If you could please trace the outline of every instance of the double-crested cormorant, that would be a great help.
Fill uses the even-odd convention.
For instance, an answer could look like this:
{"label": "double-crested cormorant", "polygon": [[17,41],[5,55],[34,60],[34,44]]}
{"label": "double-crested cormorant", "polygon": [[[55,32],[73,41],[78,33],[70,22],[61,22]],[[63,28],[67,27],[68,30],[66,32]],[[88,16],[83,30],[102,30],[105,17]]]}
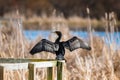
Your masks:
{"label": "double-crested cormorant", "polygon": [[56,54],[56,59],[59,60],[64,60],[65,50],[65,48],[70,50],[71,51],[75,50],[76,49],[81,48],[89,50],[91,50],[91,48],[88,44],[84,42],[80,39],[76,37],[74,37],[68,40],[69,41],[64,41],[60,42],[60,40],[62,36],[61,32],[59,31],[55,31],[54,34],[55,32],[58,36],[58,37],[54,43],[48,40],[44,39],[43,39],[34,46],[30,52],[31,55],[32,53],[32,55],[38,52],[45,51],[50,52]]}

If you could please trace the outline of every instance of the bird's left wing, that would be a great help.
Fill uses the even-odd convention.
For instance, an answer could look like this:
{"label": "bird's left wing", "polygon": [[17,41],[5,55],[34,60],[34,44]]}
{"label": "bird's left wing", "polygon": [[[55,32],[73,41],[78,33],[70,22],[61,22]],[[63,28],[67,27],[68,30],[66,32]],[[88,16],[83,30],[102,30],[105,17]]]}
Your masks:
{"label": "bird's left wing", "polygon": [[59,47],[57,44],[55,44],[52,42],[48,40],[44,39],[43,39],[35,45],[31,50],[30,52],[31,54],[35,54],[35,53],[44,51],[48,52],[55,53],[55,51],[57,51]]}
{"label": "bird's left wing", "polygon": [[66,48],[70,50],[71,51],[75,50],[76,49],[81,48],[85,49],[90,50],[91,48],[89,45],[80,39],[76,37],[74,37],[65,42],[63,42],[63,44],[65,47]]}

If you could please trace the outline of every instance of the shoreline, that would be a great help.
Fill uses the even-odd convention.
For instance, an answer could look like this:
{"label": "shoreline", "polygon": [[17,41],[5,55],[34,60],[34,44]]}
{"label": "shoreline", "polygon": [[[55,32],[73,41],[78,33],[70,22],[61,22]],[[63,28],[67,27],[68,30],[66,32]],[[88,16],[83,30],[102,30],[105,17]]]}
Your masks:
{"label": "shoreline", "polygon": [[55,27],[61,27],[59,28],[66,26],[71,30],[78,30],[87,31],[90,26],[91,28],[92,29],[98,31],[107,31],[105,30],[112,31],[109,29],[114,29],[116,31],[120,31],[120,21],[114,20],[115,21],[110,21],[103,19],[99,20],[95,19],[85,18],[77,17],[78,16],[74,17],[71,17],[67,19],[66,19],[63,17],[35,17],[24,20],[23,19],[23,23],[24,29],[34,29],[39,30],[37,29],[44,30],[48,30],[52,29],[53,25]]}
{"label": "shoreline", "polygon": [[[104,19],[104,18],[100,20],[87,18],[83,18],[75,16],[76,17],[71,17],[67,19],[63,17],[47,17],[39,16],[37,17],[38,16],[29,18],[28,19],[24,17],[24,18],[4,18],[6,19],[2,18],[0,20],[0,24],[5,25],[5,26],[10,24],[10,21],[13,20],[13,22],[18,19],[21,24],[21,21],[22,20],[22,24],[23,29],[28,30],[50,30],[54,27],[56,28],[67,27],[71,30],[75,30],[88,31],[86,30],[91,29],[97,31],[120,31],[120,21],[114,20],[109,21],[109,20]],[[19,19],[21,19],[20,21]],[[111,30],[112,29],[114,30]]]}

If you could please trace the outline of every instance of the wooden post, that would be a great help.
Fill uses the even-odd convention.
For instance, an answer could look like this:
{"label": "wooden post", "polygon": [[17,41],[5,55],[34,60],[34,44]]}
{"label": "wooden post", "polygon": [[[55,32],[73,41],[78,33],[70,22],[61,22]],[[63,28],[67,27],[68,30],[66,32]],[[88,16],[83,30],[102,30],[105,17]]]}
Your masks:
{"label": "wooden post", "polygon": [[53,67],[48,67],[47,70],[47,80],[53,80],[54,78],[53,79],[54,76]]}
{"label": "wooden post", "polygon": [[0,66],[0,80],[6,80],[5,77],[5,68],[2,66]]}
{"label": "wooden post", "polygon": [[57,80],[63,80],[63,74],[64,76],[63,68],[65,61],[63,60],[59,61],[57,63]]}
{"label": "wooden post", "polygon": [[62,79],[63,75],[63,65],[65,61],[63,60],[58,60],[60,61],[54,60],[48,60],[34,59],[11,59],[1,58],[0,61],[0,80],[7,80],[6,76],[5,75],[6,69],[8,70],[12,70],[25,69],[29,69],[29,74],[28,79],[31,80],[36,80],[36,68],[43,68],[47,67],[47,80],[51,80],[55,79],[54,76],[54,72],[53,70],[55,69],[53,68],[57,66],[57,80],[64,80]]}
{"label": "wooden post", "polygon": [[36,69],[34,65],[35,64],[30,64],[28,65],[29,71],[29,77],[28,75],[29,78],[27,79],[31,80],[35,80],[36,76],[35,78],[36,73]]}

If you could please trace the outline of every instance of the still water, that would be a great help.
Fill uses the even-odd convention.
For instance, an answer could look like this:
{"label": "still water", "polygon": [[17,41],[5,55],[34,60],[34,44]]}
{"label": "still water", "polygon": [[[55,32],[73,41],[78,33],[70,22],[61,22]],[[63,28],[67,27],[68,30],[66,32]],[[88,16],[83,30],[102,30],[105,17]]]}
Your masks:
{"label": "still water", "polygon": [[[97,36],[102,38],[105,42],[106,43],[109,45],[109,44],[114,42],[115,44],[120,45],[120,32],[108,33],[108,34],[105,32],[92,32],[92,35]],[[48,39],[48,37],[51,33],[51,31],[47,30],[25,30],[24,33],[25,37],[30,40],[34,40],[39,36],[41,36],[43,38]],[[87,32],[83,31],[70,31],[70,34],[74,36],[78,36],[83,39],[86,39],[87,38],[89,34]]]}

